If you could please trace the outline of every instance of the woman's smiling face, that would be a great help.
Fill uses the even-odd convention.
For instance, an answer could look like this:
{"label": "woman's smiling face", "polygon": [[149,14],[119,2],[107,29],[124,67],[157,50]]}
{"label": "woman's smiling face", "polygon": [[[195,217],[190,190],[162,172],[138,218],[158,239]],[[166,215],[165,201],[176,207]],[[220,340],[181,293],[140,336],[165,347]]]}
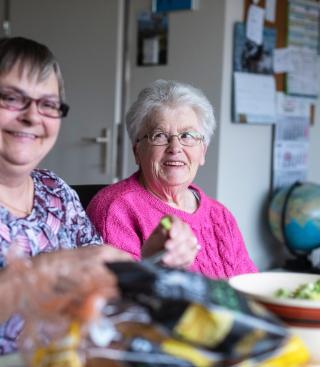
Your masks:
{"label": "woman's smiling face", "polygon": [[[148,139],[141,139],[134,147],[134,151],[136,162],[140,167],[146,185],[156,192],[173,189],[187,188],[193,181],[197,173],[199,166],[205,163],[206,144],[202,141],[196,146],[185,146],[181,144],[176,136],[171,138],[168,145],[159,146],[155,146],[149,143]],[[201,133],[201,128],[196,114],[192,108],[186,105],[182,105],[173,108],[167,107],[160,112],[156,112],[152,117],[152,121],[148,125],[140,134],[140,138],[145,134],[149,134],[155,131],[161,131],[173,135],[189,131]]]}
{"label": "woman's smiling face", "polygon": [[[33,101],[29,107],[21,111],[9,110],[0,106],[0,165],[3,169],[6,168],[23,172],[34,169],[52,148],[57,138],[60,126],[60,118],[53,118],[44,116],[39,113],[36,103]],[[0,88],[4,88],[8,91],[25,94],[35,99],[46,98],[49,100],[59,100],[59,92],[58,81],[53,70],[45,80],[38,81],[38,75],[29,75],[29,69],[16,64],[11,71],[4,75],[0,75]]]}

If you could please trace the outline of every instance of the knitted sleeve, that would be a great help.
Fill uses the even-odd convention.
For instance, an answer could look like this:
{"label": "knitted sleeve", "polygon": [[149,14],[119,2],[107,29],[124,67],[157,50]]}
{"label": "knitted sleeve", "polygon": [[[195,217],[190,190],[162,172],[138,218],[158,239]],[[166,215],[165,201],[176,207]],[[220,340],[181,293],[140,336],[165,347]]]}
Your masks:
{"label": "knitted sleeve", "polygon": [[143,242],[139,222],[138,223],[139,214],[135,213],[135,208],[129,206],[120,196],[115,200],[110,199],[109,195],[103,192],[100,196],[99,193],[90,203],[87,209],[87,213],[89,217],[99,233],[102,237],[104,242],[129,253],[134,258],[137,260],[141,258],[141,246]]}

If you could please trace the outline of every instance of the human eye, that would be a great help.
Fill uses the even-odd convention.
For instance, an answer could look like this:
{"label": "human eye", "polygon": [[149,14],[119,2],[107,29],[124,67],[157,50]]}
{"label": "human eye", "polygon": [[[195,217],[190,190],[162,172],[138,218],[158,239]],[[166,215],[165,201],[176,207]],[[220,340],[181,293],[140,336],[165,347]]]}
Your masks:
{"label": "human eye", "polygon": [[193,133],[189,131],[185,131],[185,132],[180,133],[180,137],[183,139],[192,139],[194,138],[194,134]]}
{"label": "human eye", "polygon": [[1,92],[0,95],[2,103],[3,103],[9,107],[19,107],[24,104],[24,100],[25,100],[24,96],[16,92],[4,91],[5,92]]}
{"label": "human eye", "polygon": [[153,143],[167,143],[168,141],[168,134],[162,131],[155,131],[150,134],[150,138]]}
{"label": "human eye", "polygon": [[61,116],[61,104],[59,101],[50,99],[42,99],[44,100],[40,100],[38,104],[39,112],[45,115],[50,117],[57,118]]}
{"label": "human eye", "polygon": [[184,141],[182,142],[184,143],[188,143],[190,144],[197,143],[201,140],[201,136],[198,132],[192,131],[186,131],[179,134],[180,136],[180,140]]}
{"label": "human eye", "polygon": [[195,132],[187,131],[180,133],[180,139],[187,141],[197,140],[197,136]]}
{"label": "human eye", "polygon": [[43,109],[54,111],[59,111],[60,109],[60,102],[52,100],[46,99],[42,100],[41,100],[40,104]]}

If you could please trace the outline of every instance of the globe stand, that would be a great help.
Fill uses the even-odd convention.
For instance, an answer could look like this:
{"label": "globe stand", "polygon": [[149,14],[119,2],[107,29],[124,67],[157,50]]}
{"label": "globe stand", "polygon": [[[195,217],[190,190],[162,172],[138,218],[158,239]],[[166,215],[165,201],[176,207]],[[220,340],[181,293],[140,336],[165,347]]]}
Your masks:
{"label": "globe stand", "polygon": [[289,259],[285,262],[284,269],[288,271],[298,272],[307,273],[313,273],[320,274],[320,269],[313,266],[312,262],[308,259],[307,255],[299,255],[295,254],[294,253],[295,257],[294,259]]}
{"label": "globe stand", "polygon": [[284,241],[285,245],[292,255],[293,257],[292,259],[288,259],[285,263],[284,268],[286,270],[297,272],[314,273],[320,274],[320,269],[313,266],[312,262],[308,259],[309,252],[295,252],[291,247],[288,240],[285,227],[287,210],[289,200],[295,190],[303,184],[300,182],[296,182],[290,186],[285,196],[281,214],[281,228]]}

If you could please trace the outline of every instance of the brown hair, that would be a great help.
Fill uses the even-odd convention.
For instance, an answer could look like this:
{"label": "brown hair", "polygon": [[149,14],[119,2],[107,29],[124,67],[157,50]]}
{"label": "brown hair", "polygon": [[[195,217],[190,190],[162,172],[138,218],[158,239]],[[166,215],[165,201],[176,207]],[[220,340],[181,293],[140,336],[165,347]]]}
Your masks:
{"label": "brown hair", "polygon": [[60,67],[55,57],[48,47],[33,40],[21,37],[13,37],[11,38],[0,38],[0,75],[10,72],[13,67],[18,64],[21,70],[26,67],[29,68],[29,74],[32,75],[38,74],[39,80],[45,80],[53,70],[56,75],[59,88],[59,93],[61,101],[65,101],[65,94],[64,83]]}

